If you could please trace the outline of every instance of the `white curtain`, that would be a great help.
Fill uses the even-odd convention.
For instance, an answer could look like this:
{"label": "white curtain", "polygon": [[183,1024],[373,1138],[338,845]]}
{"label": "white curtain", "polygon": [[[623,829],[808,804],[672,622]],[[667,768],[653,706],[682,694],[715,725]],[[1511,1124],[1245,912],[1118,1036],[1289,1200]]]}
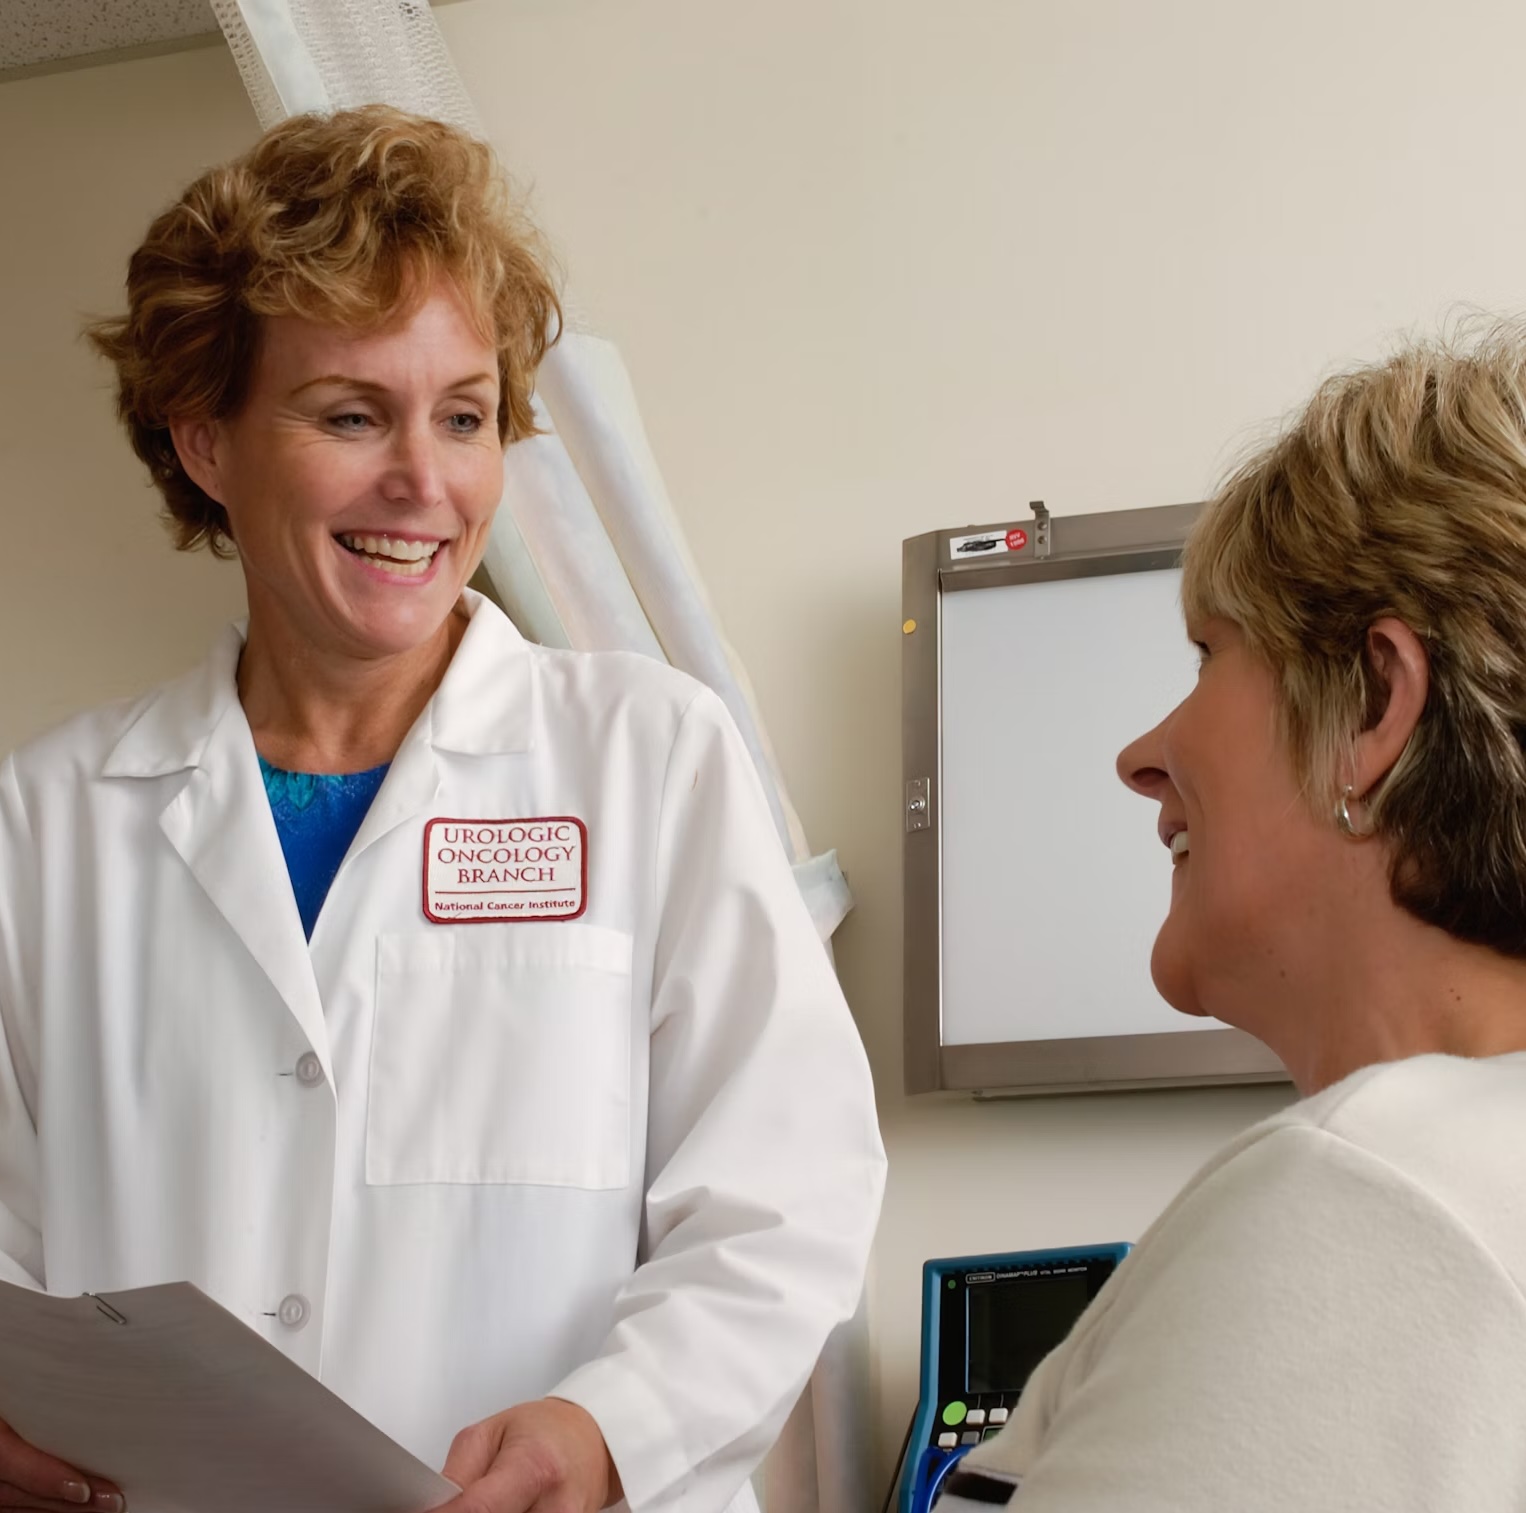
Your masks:
{"label": "white curtain", "polygon": [[[853,903],[834,852],[813,856],[783,784],[743,669],[723,637],[687,548],[648,441],[627,371],[615,346],[573,324],[540,367],[535,401],[543,434],[509,447],[505,459],[505,494],[483,562],[495,590],[524,634],[547,645],[637,651],[671,663],[709,685],[726,703],[753,757],[784,848],[825,946]],[[263,128],[298,112],[384,103],[453,122],[481,135],[481,126],[425,0],[210,0]],[[756,1477],[766,1513],[863,1513],[870,1503],[864,1371],[866,1329],[860,1314],[833,1335],[773,1454]]]}

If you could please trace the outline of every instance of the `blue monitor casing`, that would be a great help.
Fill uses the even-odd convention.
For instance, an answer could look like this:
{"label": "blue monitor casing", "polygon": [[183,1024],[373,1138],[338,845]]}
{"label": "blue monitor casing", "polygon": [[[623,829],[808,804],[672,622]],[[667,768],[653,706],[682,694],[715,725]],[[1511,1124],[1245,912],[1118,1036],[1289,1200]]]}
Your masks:
{"label": "blue monitor casing", "polygon": [[920,1395],[905,1458],[897,1506],[900,1513],[926,1513],[951,1467],[978,1442],[1001,1430],[1036,1364],[1063,1338],[1130,1249],[1127,1243],[928,1260],[923,1267],[922,1336]]}

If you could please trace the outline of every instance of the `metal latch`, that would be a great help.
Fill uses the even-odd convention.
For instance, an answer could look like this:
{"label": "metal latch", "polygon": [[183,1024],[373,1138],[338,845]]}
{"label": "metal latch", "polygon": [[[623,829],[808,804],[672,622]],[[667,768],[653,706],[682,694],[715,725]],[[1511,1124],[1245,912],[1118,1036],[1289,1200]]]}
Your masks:
{"label": "metal latch", "polygon": [[1030,501],[1035,520],[1034,553],[1035,559],[1047,559],[1051,553],[1051,516],[1043,500]]}
{"label": "metal latch", "polygon": [[928,829],[931,825],[930,780],[923,778],[909,780],[906,784],[905,818],[907,833]]}

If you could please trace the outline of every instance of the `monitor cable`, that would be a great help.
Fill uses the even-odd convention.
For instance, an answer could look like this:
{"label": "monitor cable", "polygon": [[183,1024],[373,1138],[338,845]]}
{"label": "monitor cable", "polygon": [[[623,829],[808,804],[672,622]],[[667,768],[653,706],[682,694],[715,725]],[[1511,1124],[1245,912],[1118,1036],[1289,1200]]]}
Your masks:
{"label": "monitor cable", "polygon": [[914,1406],[890,1480],[889,1486],[880,1513],[891,1513],[896,1491],[903,1466],[905,1462],[916,1419],[917,1410]]}

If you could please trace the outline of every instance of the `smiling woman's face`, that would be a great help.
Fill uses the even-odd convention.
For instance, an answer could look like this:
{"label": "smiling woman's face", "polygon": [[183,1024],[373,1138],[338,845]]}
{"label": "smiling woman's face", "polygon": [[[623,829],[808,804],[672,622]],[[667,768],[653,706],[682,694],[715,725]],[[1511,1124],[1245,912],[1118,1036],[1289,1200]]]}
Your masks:
{"label": "smiling woman's face", "polygon": [[1118,759],[1118,773],[1129,787],[1160,804],[1158,832],[1172,853],[1171,903],[1152,952],[1151,973],[1162,997],[1184,1013],[1213,1015],[1258,1034],[1264,1029],[1259,1011],[1278,987],[1299,979],[1303,941],[1309,940],[1322,908],[1320,896],[1339,837],[1310,811],[1279,725],[1276,681],[1272,669],[1248,648],[1239,629],[1228,621],[1212,620],[1188,630],[1199,647],[1201,666],[1196,687],[1159,725],[1126,747]]}
{"label": "smiling woman's face", "polygon": [[293,317],[267,318],[248,398],[235,418],[207,425],[188,447],[202,458],[192,475],[227,511],[247,582],[251,633],[322,656],[369,661],[418,650],[445,634],[445,622],[481,556],[502,488],[502,453],[496,426],[499,390],[495,352],[476,332],[454,290],[441,283],[408,319],[364,336]]}

